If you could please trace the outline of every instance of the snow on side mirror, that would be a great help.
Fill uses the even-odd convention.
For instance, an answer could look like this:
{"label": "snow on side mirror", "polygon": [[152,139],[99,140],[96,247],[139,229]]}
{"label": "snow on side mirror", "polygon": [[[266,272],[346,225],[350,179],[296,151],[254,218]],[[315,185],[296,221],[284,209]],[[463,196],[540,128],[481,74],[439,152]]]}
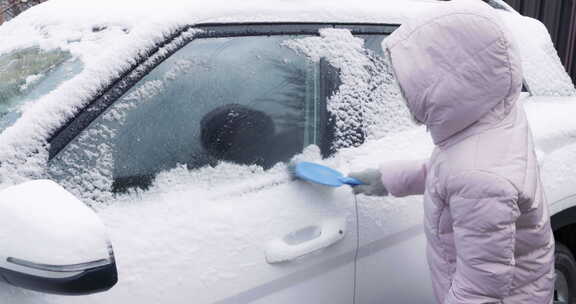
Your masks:
{"label": "snow on side mirror", "polygon": [[104,226],[95,212],[59,185],[49,180],[37,180],[10,187],[0,191],[0,279],[12,285],[42,292],[69,295],[82,295],[108,290],[117,283],[117,271],[112,248]]}

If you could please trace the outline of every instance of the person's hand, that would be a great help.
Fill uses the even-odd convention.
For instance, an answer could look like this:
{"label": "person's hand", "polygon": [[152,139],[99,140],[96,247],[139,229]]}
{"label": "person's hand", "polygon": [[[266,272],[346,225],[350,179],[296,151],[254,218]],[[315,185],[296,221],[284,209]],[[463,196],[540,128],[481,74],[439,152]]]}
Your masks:
{"label": "person's hand", "polygon": [[388,191],[383,184],[381,178],[381,174],[379,170],[373,169],[367,169],[362,171],[349,173],[348,176],[359,180],[365,184],[361,185],[357,185],[352,188],[355,194],[364,194],[370,196],[384,196],[388,195]]}

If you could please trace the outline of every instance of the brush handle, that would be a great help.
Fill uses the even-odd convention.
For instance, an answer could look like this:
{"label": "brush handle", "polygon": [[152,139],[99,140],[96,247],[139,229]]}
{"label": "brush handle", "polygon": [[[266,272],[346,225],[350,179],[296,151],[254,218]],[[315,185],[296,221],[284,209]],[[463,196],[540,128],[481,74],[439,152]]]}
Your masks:
{"label": "brush handle", "polygon": [[351,186],[355,186],[361,185],[365,184],[361,181],[355,178],[349,177],[340,177],[339,180],[344,184],[350,185]]}

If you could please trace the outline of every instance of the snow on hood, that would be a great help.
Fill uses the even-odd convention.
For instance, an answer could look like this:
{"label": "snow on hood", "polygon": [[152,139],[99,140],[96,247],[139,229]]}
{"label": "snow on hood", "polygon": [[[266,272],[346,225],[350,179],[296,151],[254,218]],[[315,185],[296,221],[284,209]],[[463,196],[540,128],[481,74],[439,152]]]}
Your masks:
{"label": "snow on hood", "polygon": [[473,124],[493,109],[499,116],[508,113],[521,91],[522,79],[521,60],[511,35],[494,10],[482,1],[450,1],[419,18],[412,19],[405,23],[388,38],[385,43],[391,55],[393,67],[410,109],[415,118],[427,125],[435,143],[439,144],[458,132]]}

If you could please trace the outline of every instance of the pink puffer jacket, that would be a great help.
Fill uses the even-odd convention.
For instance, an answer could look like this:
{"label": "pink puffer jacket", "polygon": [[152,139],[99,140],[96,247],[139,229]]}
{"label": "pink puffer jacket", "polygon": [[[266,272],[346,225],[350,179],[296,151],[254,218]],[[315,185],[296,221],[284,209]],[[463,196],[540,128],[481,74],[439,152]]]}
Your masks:
{"label": "pink puffer jacket", "polygon": [[542,188],[530,129],[523,109],[517,102],[522,86],[521,62],[512,37],[494,10],[481,1],[458,0],[447,2],[425,16],[404,24],[384,42],[390,54],[395,72],[412,115],[427,126],[436,146],[430,159],[422,162],[390,162],[381,166],[383,182],[391,194],[397,196],[424,194],[425,217],[424,222],[428,242],[427,255],[437,302],[443,304],[483,304],[494,303],[517,304],[552,304],[554,281],[554,241],[550,224],[548,207]]}

